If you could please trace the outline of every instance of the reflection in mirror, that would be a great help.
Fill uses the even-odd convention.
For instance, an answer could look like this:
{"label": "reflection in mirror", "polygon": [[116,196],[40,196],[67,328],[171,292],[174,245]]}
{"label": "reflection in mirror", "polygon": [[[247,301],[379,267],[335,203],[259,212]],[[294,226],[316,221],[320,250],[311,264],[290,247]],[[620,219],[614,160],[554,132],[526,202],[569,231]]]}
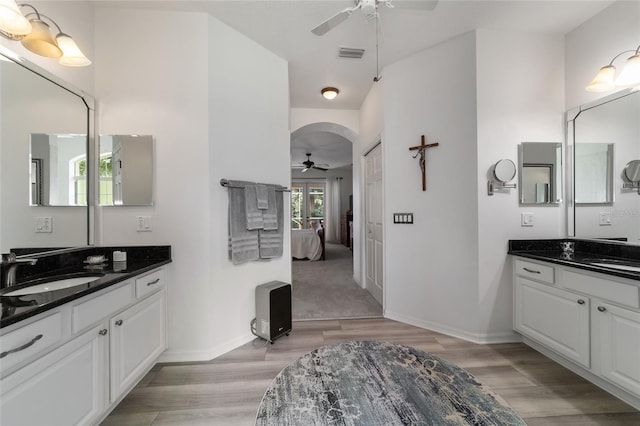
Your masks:
{"label": "reflection in mirror", "polygon": [[101,135],[99,140],[100,150],[99,173],[99,205],[153,205],[153,137],[148,135]]}
{"label": "reflection in mirror", "polygon": [[[568,113],[569,123],[569,143],[574,145],[575,163],[573,177],[576,190],[574,209],[568,211],[569,223],[569,234],[581,238],[605,238],[626,239],[627,243],[640,244],[640,199],[637,189],[629,187],[630,180],[626,173],[634,174],[637,163],[632,162],[640,157],[640,129],[638,118],[640,114],[640,93],[636,91],[624,90]],[[579,188],[593,184],[593,170],[581,171],[579,155],[583,144],[595,144],[611,146],[615,149],[615,156],[611,156],[612,195],[609,204],[582,204],[581,195],[577,192]],[[600,162],[604,162],[604,157],[600,157]],[[633,164],[627,169],[629,163]]]}
{"label": "reflection in mirror", "polygon": [[[31,158],[31,140],[46,139],[48,135],[91,135],[93,130],[93,99],[47,72],[23,60],[14,60],[0,53],[0,251],[5,253],[14,248],[43,248],[87,246],[91,238],[86,194],[71,196],[70,180],[66,179],[64,184],[58,182],[53,190],[51,169],[55,168],[63,175],[61,168],[70,167],[66,160],[63,165],[44,162],[45,155],[36,154]],[[87,137],[84,136],[83,153],[78,150],[76,156],[86,155]],[[44,222],[53,225],[44,229],[37,224]],[[59,205],[70,205],[77,204],[73,207],[59,207]],[[53,149],[49,146],[49,156]]]}
{"label": "reflection in mirror", "polygon": [[609,204],[613,202],[613,165],[614,145],[607,143],[575,143],[574,148],[575,204]]}
{"label": "reflection in mirror", "polygon": [[524,142],[519,145],[519,164],[520,170],[519,181],[520,205],[558,205],[561,201],[562,163],[562,143]]}
{"label": "reflection in mirror", "polygon": [[30,135],[30,156],[31,160],[30,193],[31,206],[82,206],[87,204],[87,136],[80,134],[39,134],[35,133]]}

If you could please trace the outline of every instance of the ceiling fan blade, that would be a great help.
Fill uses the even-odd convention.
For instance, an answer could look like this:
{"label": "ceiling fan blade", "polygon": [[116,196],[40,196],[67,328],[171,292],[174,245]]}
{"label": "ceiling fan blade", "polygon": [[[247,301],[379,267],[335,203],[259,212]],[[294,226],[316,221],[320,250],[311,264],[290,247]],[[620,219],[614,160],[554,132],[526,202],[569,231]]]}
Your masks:
{"label": "ceiling fan blade", "polygon": [[348,19],[357,7],[352,8],[347,8],[339,12],[333,16],[311,30],[315,35],[321,36],[337,26]]}
{"label": "ceiling fan blade", "polygon": [[327,171],[328,169],[323,167],[313,166],[313,168],[319,170],[323,171]]}
{"label": "ceiling fan blade", "polygon": [[306,167],[302,169],[301,172],[304,173],[308,171],[309,169],[309,167]]}
{"label": "ceiling fan blade", "polygon": [[428,11],[433,10],[437,5],[439,0],[393,0],[390,2],[393,7],[400,9],[405,9],[424,10]]}

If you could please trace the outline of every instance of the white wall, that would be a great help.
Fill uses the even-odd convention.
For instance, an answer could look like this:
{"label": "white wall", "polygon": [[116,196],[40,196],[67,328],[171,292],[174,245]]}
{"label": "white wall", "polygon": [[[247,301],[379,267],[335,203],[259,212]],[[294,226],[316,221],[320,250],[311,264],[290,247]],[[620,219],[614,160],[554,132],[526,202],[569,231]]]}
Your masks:
{"label": "white wall", "polygon": [[[478,197],[478,304],[480,308],[477,326],[478,335],[490,340],[508,339],[512,334],[512,275],[511,260],[507,254],[508,239],[545,238],[565,237],[565,205],[538,207],[533,206],[519,207],[518,189],[501,191],[492,196],[487,196],[487,176],[492,165],[500,159],[507,158],[518,164],[517,145],[522,142],[564,142],[563,125],[564,100],[563,91],[563,37],[477,30],[477,122],[478,129],[477,174],[474,178]],[[534,213],[534,227],[521,227],[521,212]]]}
{"label": "white wall", "polygon": [[[476,177],[477,160],[476,131],[476,113],[475,34],[467,33],[393,64],[384,69],[384,136],[383,147],[384,191],[386,316],[403,321],[460,335],[476,328],[477,309],[478,233]],[[439,142],[440,146],[427,150],[427,191],[422,191],[419,162],[407,148],[420,144],[420,135],[425,135],[428,143]],[[392,212],[413,212],[414,225],[393,225]]]}
{"label": "white wall", "polygon": [[[290,281],[290,258],[233,267],[227,258],[227,193],[218,183],[221,178],[253,180],[289,185],[289,156],[287,64],[248,39],[206,14],[96,8],[96,92],[100,108],[100,132],[107,134],[153,134],[155,146],[155,204],[151,207],[106,207],[101,209],[100,244],[170,244],[172,248],[168,302],[169,348],[162,360],[178,361],[210,359],[250,340],[249,322],[254,317],[253,292],[255,285],[272,280]],[[135,233],[136,215],[150,215],[153,229],[150,233]],[[140,32],[139,24],[145,21],[145,31]],[[153,44],[163,49],[148,49]]]}

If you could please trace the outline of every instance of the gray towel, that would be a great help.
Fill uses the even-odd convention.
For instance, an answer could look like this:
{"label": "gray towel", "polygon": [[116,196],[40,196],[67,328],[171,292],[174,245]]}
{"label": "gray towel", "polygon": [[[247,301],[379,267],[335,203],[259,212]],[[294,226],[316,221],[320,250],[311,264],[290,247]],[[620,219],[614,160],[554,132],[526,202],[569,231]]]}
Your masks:
{"label": "gray towel", "polygon": [[[268,202],[268,209],[262,211],[263,225],[263,230],[275,230],[279,229],[278,222],[279,215],[282,214],[282,201],[279,208],[276,199],[276,191],[274,185],[267,186]],[[280,191],[280,199],[282,199],[282,194]]]}
{"label": "gray towel", "polygon": [[255,184],[247,184],[244,189],[245,203],[246,225],[247,230],[263,229],[264,225],[263,216],[263,212],[258,208],[257,195],[257,189]]}
{"label": "gray towel", "polygon": [[228,186],[229,206],[228,224],[229,228],[229,258],[234,264],[238,264],[259,259],[259,236],[258,231],[247,230],[245,211],[245,188],[236,188],[232,186],[245,186],[240,182],[236,182],[230,181]]}
{"label": "gray towel", "polygon": [[280,257],[282,257],[283,251],[283,231],[284,227],[283,210],[283,195],[282,191],[275,191],[275,187],[269,185],[269,205],[274,206],[277,213],[276,230],[259,230],[259,248],[260,258],[265,259]]}
{"label": "gray towel", "polygon": [[268,189],[267,185],[261,184],[257,184],[256,186],[257,204],[257,208],[261,210],[265,210],[269,208],[268,193]]}

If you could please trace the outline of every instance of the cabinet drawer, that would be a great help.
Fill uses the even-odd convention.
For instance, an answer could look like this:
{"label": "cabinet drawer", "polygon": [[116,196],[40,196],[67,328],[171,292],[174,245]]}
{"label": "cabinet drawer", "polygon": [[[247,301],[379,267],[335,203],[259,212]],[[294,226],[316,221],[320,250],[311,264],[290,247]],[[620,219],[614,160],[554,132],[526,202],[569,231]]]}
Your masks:
{"label": "cabinet drawer", "polygon": [[515,264],[515,270],[516,274],[525,277],[533,279],[547,283],[552,284],[554,283],[554,268],[551,266],[543,265],[536,263],[516,259]]}
{"label": "cabinet drawer", "polygon": [[5,372],[10,368],[56,345],[63,339],[64,331],[62,314],[58,312],[8,333],[0,336],[0,371]]}
{"label": "cabinet drawer", "polygon": [[562,286],[568,289],[600,298],[601,299],[611,301],[626,306],[636,308],[640,307],[639,287],[634,285],[621,283],[601,278],[576,273],[569,271],[564,271],[563,274]]}
{"label": "cabinet drawer", "polygon": [[165,286],[165,281],[166,281],[164,268],[156,271],[136,279],[135,284],[135,288],[136,298],[140,298]]}
{"label": "cabinet drawer", "polygon": [[100,321],[133,302],[132,285],[130,281],[129,283],[125,285],[72,307],[72,332],[76,333],[95,323]]}

